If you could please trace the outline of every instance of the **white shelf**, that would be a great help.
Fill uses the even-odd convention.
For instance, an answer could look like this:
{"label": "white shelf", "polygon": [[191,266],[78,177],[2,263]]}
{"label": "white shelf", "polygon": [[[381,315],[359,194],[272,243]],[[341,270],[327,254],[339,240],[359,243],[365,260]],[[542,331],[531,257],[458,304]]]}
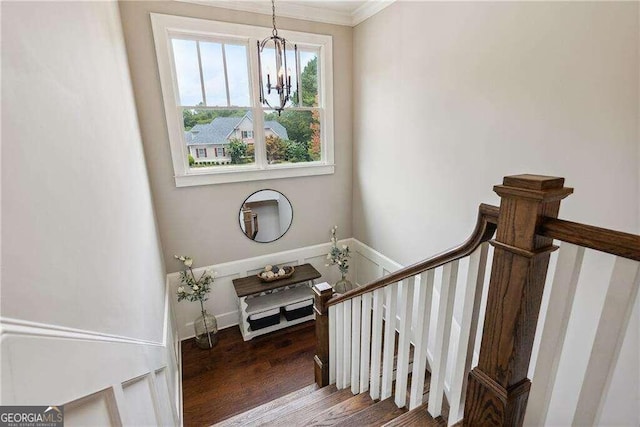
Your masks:
{"label": "white shelf", "polygon": [[[248,279],[237,279],[239,283],[234,284],[238,297],[238,305],[239,325],[244,341],[248,341],[257,336],[267,334],[291,326],[310,321],[315,320],[315,312],[295,320],[287,321],[282,312],[280,316],[280,322],[275,325],[253,331],[248,320],[249,316],[276,308],[281,309],[286,306],[313,299],[315,294],[312,287],[319,274],[311,265],[303,264],[301,269],[302,273],[301,277],[309,277],[305,280],[294,281],[288,285],[271,285],[264,289],[254,283],[250,287],[246,283]],[[241,286],[240,292],[237,286]]]}
{"label": "white shelf", "polygon": [[299,286],[301,287],[279,290],[279,291],[246,299],[247,306],[246,311],[246,316],[278,307],[283,307],[287,305],[303,301],[309,299],[313,299],[314,294],[311,288],[307,286]]}

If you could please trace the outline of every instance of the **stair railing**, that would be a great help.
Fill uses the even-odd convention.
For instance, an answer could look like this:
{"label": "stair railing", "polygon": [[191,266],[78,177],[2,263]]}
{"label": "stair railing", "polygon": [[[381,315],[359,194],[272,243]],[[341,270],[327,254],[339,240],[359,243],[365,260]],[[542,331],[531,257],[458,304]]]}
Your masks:
{"label": "stair railing", "polygon": [[[402,269],[343,295],[333,296],[331,287],[316,287],[316,327],[318,343],[315,364],[316,383],[321,386],[335,383],[338,388],[350,387],[354,394],[368,391],[373,399],[385,399],[395,394],[394,401],[398,407],[406,406],[408,374],[412,370],[409,409],[421,406],[426,371],[431,375],[427,411],[435,418],[443,413],[444,378],[447,370],[451,370],[449,426],[462,420],[465,425],[544,425],[562,351],[585,248],[616,256],[596,334],[571,424],[576,425],[597,425],[640,284],[640,236],[556,219],[561,201],[574,190],[564,187],[564,178],[530,175],[508,176],[494,189],[501,198],[500,208],[481,204],[475,231],[464,244],[424,261]],[[552,244],[554,239],[561,241],[549,302],[536,361],[533,388],[527,376],[550,256],[558,247]],[[497,237],[490,242],[494,248],[478,364],[471,370],[479,319],[489,241],[495,232]],[[454,300],[458,282],[465,283],[456,355],[448,358]],[[437,313],[431,314],[436,269],[441,271]],[[459,262],[469,256],[466,280],[458,280]],[[435,341],[428,343],[430,325],[435,331]],[[413,348],[413,364],[408,364],[411,344]]]}
{"label": "stair railing", "polygon": [[[438,315],[437,334],[432,361],[437,362],[431,368],[430,401],[429,408],[432,416],[437,417],[441,411],[452,317],[459,262],[463,258],[470,257],[465,293],[466,297],[458,351],[464,353],[466,357],[455,362],[463,364],[451,387],[462,391],[466,377],[460,373],[469,371],[475,345],[475,334],[470,333],[477,326],[482,284],[484,280],[488,248],[487,243],[495,233],[498,217],[498,207],[482,204],[479,209],[476,225],[471,235],[463,244],[423,261],[389,274],[369,284],[334,297],[330,286],[314,287],[315,294],[317,349],[315,359],[315,376],[318,386],[334,384],[340,389],[350,386],[354,394],[368,391],[373,399],[385,399],[391,396],[395,379],[395,404],[400,407],[407,406],[405,390],[408,382],[410,345],[414,345],[414,352],[409,409],[421,406],[427,365],[427,342],[436,269],[442,269]],[[395,341],[396,330],[399,335],[396,367],[394,371]],[[402,314],[399,323],[388,320],[397,318],[397,306]],[[413,306],[421,308],[414,317]]]}

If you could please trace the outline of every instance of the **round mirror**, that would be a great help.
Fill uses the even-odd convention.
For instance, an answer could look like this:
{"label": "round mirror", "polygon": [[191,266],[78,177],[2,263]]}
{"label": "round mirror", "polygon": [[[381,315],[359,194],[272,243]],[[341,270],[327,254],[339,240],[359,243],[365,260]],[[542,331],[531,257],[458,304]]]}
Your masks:
{"label": "round mirror", "polygon": [[293,213],[290,201],[281,193],[277,191],[268,189],[263,189],[255,192],[245,199],[240,209],[239,216],[240,227],[242,231],[248,238],[257,242],[264,243],[272,242],[283,236],[291,226]]}

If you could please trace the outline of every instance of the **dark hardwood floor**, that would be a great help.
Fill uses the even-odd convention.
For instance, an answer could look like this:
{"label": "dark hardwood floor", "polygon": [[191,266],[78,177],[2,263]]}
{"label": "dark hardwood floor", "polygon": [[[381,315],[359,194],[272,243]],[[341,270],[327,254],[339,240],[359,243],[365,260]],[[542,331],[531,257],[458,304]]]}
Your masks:
{"label": "dark hardwood floor", "polygon": [[307,386],[314,382],[315,324],[311,321],[303,324],[265,335],[257,337],[250,341],[244,342],[237,326],[219,331],[219,343],[211,350],[198,349],[192,339],[182,342],[182,362],[184,421],[185,426],[207,426]]}

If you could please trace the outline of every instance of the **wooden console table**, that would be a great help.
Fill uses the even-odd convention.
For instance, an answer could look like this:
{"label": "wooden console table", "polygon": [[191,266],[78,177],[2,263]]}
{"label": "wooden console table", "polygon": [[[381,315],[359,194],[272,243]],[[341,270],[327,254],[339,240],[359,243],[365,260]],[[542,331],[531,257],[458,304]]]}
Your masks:
{"label": "wooden console table", "polygon": [[314,319],[314,314],[290,321],[281,316],[280,323],[275,325],[253,331],[249,325],[248,318],[251,315],[303,301],[313,299],[313,292],[311,288],[315,280],[322,276],[311,264],[295,266],[295,272],[291,277],[271,282],[263,282],[255,275],[242,278],[234,279],[233,283],[238,300],[239,314],[239,326],[244,340],[247,341],[257,336],[310,320]]}

